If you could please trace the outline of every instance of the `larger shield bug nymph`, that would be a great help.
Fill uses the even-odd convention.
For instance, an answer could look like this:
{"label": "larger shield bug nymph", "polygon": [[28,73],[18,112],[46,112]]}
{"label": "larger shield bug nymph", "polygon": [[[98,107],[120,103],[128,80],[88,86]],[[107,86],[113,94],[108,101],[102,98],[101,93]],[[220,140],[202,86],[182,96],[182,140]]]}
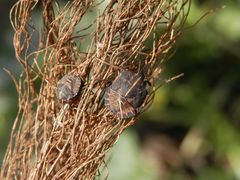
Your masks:
{"label": "larger shield bug nymph", "polygon": [[112,83],[106,90],[104,98],[105,106],[109,109],[110,109],[112,113],[116,115],[122,119],[134,117],[141,109],[141,107],[145,99],[147,94],[146,85],[143,75],[140,75],[128,70],[123,70],[114,80]]}

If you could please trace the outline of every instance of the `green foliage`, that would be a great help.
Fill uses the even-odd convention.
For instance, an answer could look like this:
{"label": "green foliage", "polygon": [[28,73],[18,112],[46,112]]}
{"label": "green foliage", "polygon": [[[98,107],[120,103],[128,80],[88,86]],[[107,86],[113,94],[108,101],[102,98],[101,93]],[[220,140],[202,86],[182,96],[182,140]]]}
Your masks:
{"label": "green foliage", "polygon": [[[107,158],[109,162],[108,167],[109,175],[109,179],[114,180],[130,179],[133,180],[148,180],[157,179],[157,170],[153,163],[147,159],[141,154],[140,147],[136,133],[130,130],[129,130],[125,132],[124,132],[120,138],[118,142],[109,154],[109,157]],[[106,170],[105,168],[103,172],[101,175],[100,179],[104,179],[106,175]]]}

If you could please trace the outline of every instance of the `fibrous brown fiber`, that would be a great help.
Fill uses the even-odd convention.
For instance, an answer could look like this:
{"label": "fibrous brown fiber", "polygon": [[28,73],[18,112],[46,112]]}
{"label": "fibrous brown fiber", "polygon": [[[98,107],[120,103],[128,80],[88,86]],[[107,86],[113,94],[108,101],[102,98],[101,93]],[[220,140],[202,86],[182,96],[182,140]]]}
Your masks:
{"label": "fibrous brown fiber", "polygon": [[[129,126],[135,123],[138,117],[125,120],[120,119],[112,114],[104,105],[103,100],[104,91],[121,70],[126,69],[136,72],[143,71],[146,79],[151,82],[153,88],[161,72],[161,66],[181,33],[190,7],[190,0],[114,0],[107,2],[88,0],[77,0],[60,2],[52,0],[19,0],[12,8],[10,15],[11,22],[14,30],[14,45],[16,58],[23,67],[23,71],[19,78],[14,80],[18,94],[18,112],[13,127],[9,143],[1,169],[0,179],[94,179],[100,167],[103,163],[106,153],[117,141],[120,134]],[[78,99],[70,103],[61,102],[56,96],[56,86],[58,79],[67,74],[73,74],[79,76],[83,82]],[[154,89],[148,96],[143,105],[146,110],[154,99]],[[92,20],[88,15],[96,11],[96,18]]]}

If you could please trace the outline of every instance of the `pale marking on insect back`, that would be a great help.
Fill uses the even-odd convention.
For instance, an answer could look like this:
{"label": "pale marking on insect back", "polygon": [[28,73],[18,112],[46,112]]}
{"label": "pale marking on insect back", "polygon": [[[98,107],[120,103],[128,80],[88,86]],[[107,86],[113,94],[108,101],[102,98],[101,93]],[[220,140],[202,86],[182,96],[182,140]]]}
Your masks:
{"label": "pale marking on insect back", "polygon": [[127,96],[137,83],[140,81],[141,77],[139,77],[133,84],[126,93],[125,96]]}

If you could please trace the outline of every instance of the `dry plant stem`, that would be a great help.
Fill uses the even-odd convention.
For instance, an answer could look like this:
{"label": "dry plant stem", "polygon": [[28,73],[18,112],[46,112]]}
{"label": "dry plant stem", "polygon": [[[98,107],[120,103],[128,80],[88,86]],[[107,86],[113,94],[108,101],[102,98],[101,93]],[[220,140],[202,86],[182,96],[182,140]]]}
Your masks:
{"label": "dry plant stem", "polygon": [[[161,72],[161,65],[177,40],[181,33],[189,11],[190,0],[145,0],[141,1],[135,0],[110,1],[103,12],[99,11],[98,16],[90,25],[84,25],[82,19],[90,10],[104,4],[91,0],[76,0],[70,1],[65,4],[60,4],[56,1],[50,0],[35,1],[29,0],[19,0],[13,7],[10,13],[11,22],[15,32],[13,41],[17,60],[23,66],[23,71],[18,81],[14,80],[19,96],[19,109],[13,127],[9,143],[1,169],[0,179],[94,179],[100,167],[104,162],[105,154],[117,141],[123,130],[135,123],[138,117],[127,120],[121,120],[110,113],[103,105],[103,95],[105,89],[117,74],[119,70],[127,68],[135,72],[144,71],[146,78],[154,84]],[[55,93],[57,81],[65,74],[78,74],[84,82],[78,100],[67,104],[61,103],[56,97]],[[38,12],[43,21],[42,27],[37,27],[33,15]],[[149,107],[154,97],[154,92],[149,95],[144,105],[145,109]],[[86,52],[78,46],[88,45],[84,38],[90,38],[91,42]],[[40,89],[36,85],[41,83]]]}

